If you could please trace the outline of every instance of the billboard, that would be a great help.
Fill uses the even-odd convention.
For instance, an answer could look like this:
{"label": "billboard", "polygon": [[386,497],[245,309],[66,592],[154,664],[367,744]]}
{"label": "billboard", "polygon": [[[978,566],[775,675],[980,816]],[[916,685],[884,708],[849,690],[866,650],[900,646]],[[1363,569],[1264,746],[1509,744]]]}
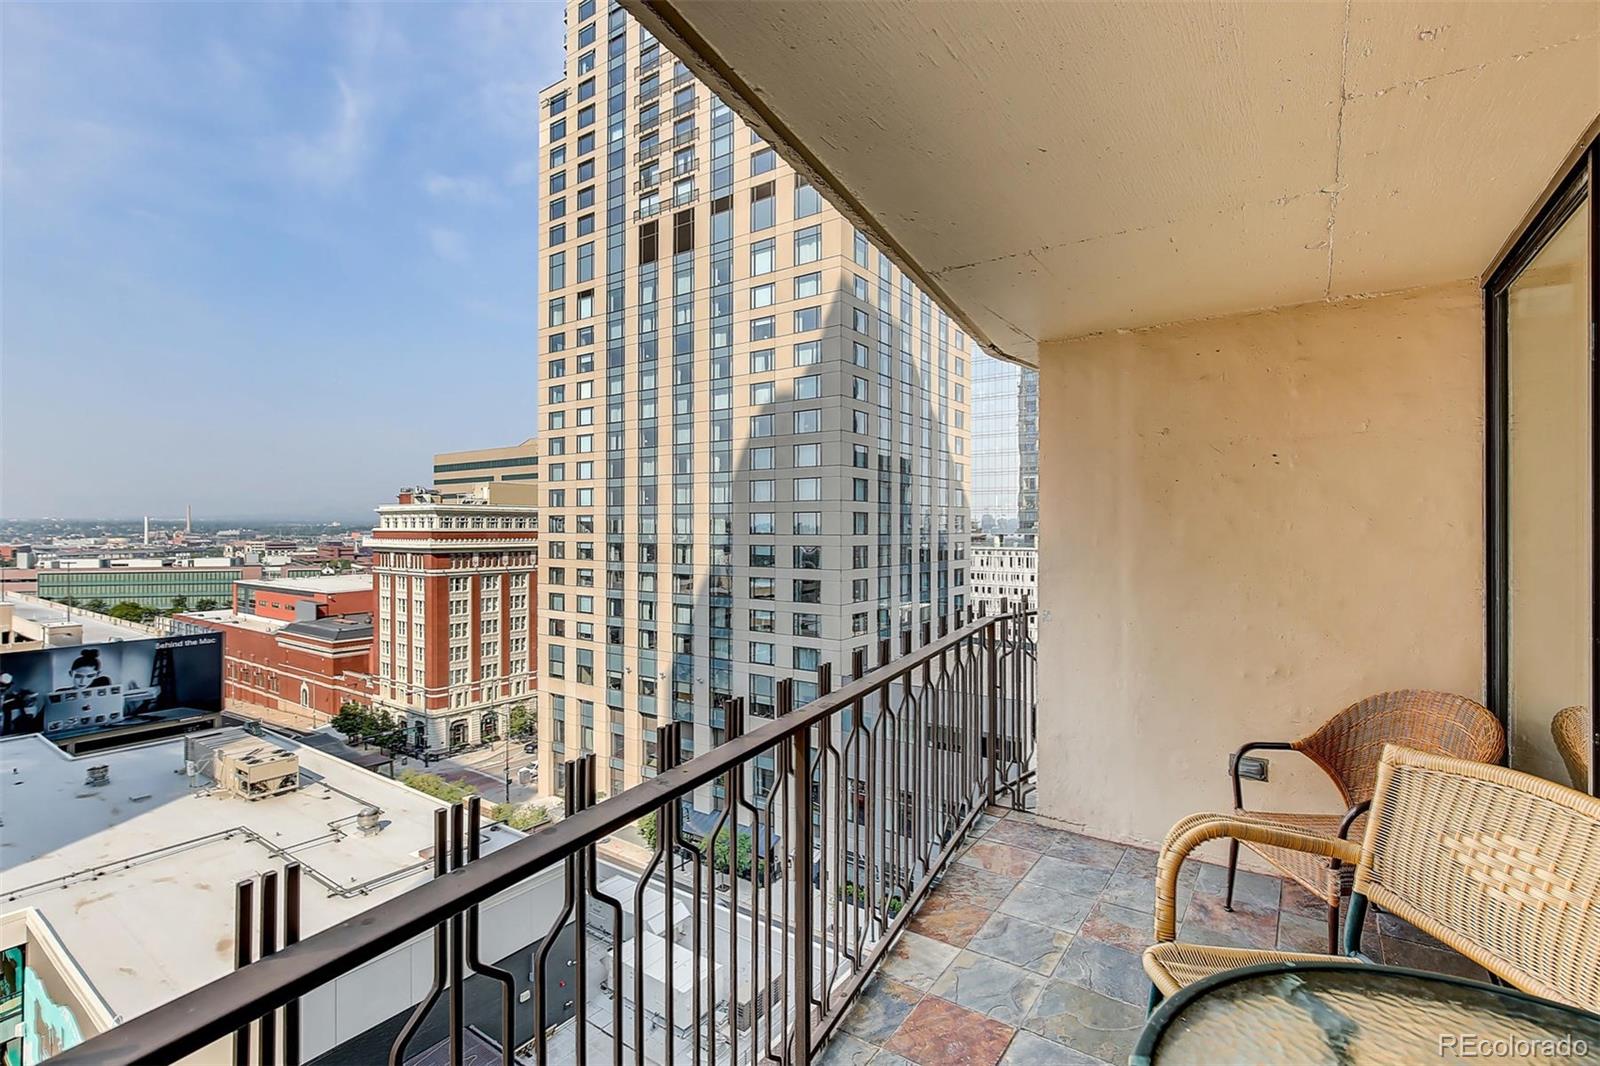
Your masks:
{"label": "billboard", "polygon": [[108,643],[47,648],[7,654],[0,661],[0,735],[42,733],[51,738],[75,736],[99,730],[175,717],[174,712],[218,711],[222,710],[222,633],[208,633]]}

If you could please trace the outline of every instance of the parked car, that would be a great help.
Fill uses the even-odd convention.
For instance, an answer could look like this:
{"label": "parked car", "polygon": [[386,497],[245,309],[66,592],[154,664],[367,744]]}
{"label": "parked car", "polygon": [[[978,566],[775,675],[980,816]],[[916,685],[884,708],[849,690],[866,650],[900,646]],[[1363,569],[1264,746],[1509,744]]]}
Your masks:
{"label": "parked car", "polygon": [[525,753],[532,754],[536,754],[538,750],[538,745],[536,741],[530,741],[525,743],[523,749]]}

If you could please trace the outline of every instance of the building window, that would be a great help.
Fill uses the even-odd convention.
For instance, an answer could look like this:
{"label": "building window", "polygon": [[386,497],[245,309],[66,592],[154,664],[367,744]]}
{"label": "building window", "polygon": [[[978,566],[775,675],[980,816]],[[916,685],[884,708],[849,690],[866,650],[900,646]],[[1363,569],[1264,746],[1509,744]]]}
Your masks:
{"label": "building window", "polygon": [[773,182],[766,182],[751,188],[750,230],[757,231],[772,227],[775,223],[775,187]]}
{"label": "building window", "polygon": [[794,193],[794,217],[798,219],[819,213],[822,208],[821,198],[816,189],[802,176],[796,174]]}
{"label": "building window", "polygon": [[820,226],[813,226],[797,231],[794,235],[795,265],[813,262],[819,260],[822,254],[822,234]]}
{"label": "building window", "polygon": [[694,212],[692,208],[677,212],[674,216],[674,254],[680,254],[694,250]]}
{"label": "building window", "polygon": [[775,241],[770,239],[752,243],[750,251],[751,260],[750,273],[754,277],[772,272],[775,268]]}

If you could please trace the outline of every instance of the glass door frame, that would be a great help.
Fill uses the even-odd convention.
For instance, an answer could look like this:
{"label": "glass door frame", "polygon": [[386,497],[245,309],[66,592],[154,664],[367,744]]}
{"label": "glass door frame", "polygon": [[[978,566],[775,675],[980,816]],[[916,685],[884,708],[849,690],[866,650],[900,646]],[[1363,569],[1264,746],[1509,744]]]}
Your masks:
{"label": "glass door frame", "polygon": [[1590,231],[1588,237],[1591,487],[1591,657],[1589,793],[1600,797],[1600,699],[1600,537],[1600,366],[1596,366],[1600,332],[1595,319],[1600,305],[1600,123],[1598,119],[1585,136],[1584,145],[1570,156],[1555,184],[1491,269],[1483,285],[1486,332],[1486,425],[1485,444],[1487,604],[1486,602],[1487,702],[1510,735],[1509,702],[1510,659],[1509,518],[1509,437],[1508,292],[1511,284],[1581,205],[1589,204]]}

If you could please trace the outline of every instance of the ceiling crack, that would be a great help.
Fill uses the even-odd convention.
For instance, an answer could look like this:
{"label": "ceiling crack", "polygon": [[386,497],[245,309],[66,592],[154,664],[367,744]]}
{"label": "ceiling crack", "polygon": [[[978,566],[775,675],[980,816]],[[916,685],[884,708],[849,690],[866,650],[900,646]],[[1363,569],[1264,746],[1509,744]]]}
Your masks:
{"label": "ceiling crack", "polygon": [[1575,44],[1600,40],[1600,34],[1580,34],[1569,38],[1524,51],[1503,56],[1481,63],[1464,66],[1414,79],[1405,80],[1380,88],[1364,92],[1347,94],[1344,98],[1351,100],[1381,97],[1396,90],[1415,89],[1439,80],[1482,71],[1502,63],[1523,61],[1536,55]]}
{"label": "ceiling crack", "polygon": [[1337,209],[1344,185],[1343,170],[1343,136],[1349,66],[1352,0],[1345,0],[1344,11],[1339,98],[1336,120],[1335,139],[1335,170],[1333,183],[1326,191],[1329,195],[1327,234],[1327,272],[1324,299],[1331,299],[1333,290],[1333,279],[1335,264],[1335,230]]}

